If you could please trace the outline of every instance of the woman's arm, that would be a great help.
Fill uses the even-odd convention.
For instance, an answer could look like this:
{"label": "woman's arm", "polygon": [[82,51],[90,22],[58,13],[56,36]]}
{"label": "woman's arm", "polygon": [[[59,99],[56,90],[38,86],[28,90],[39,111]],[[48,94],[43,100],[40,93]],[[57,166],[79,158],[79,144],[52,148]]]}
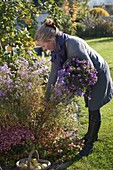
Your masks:
{"label": "woman's arm", "polygon": [[48,81],[45,95],[46,100],[49,100],[51,92],[51,86],[53,85],[54,86],[56,82],[58,73],[58,70],[56,64],[53,62],[52,61],[51,69]]}

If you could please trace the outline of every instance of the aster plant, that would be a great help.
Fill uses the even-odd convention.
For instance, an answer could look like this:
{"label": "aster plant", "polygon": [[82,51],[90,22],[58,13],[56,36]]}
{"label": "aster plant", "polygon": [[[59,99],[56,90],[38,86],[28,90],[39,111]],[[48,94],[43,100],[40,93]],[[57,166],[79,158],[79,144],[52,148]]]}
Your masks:
{"label": "aster plant", "polygon": [[7,64],[9,63],[5,62],[0,66],[0,103],[1,117],[3,112],[14,114],[21,117],[26,114],[28,115],[31,111],[32,109],[32,105],[33,97],[36,96],[37,96],[37,100],[40,101],[40,97],[43,95],[41,90],[44,86],[46,83],[48,76],[48,68],[49,67],[45,66],[45,61],[40,59],[40,60],[33,61],[31,60],[26,59],[23,57],[19,58],[21,59],[16,59],[13,63]]}
{"label": "aster plant", "polygon": [[88,92],[88,97],[90,101],[91,97],[90,96],[91,88],[97,81],[97,71],[93,66],[90,61],[86,60],[81,60],[78,58],[73,58],[72,60],[68,60],[65,64],[61,70],[59,70],[58,74],[58,78],[56,84],[57,85],[53,88],[52,89],[52,94],[51,99],[52,101],[57,100],[55,101],[59,102],[63,101],[68,102],[75,96],[81,96],[85,95],[86,91]]}

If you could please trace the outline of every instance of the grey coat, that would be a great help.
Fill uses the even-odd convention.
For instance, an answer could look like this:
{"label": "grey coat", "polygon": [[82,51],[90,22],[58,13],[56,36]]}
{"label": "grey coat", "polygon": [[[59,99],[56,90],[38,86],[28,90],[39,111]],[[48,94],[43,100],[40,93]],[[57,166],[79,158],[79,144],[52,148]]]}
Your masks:
{"label": "grey coat", "polygon": [[[67,58],[71,58],[76,57],[82,59],[90,60],[90,61],[95,68],[97,69],[98,73],[98,80],[96,84],[92,87],[91,92],[91,100],[88,100],[88,108],[91,110],[96,110],[100,108],[107,103],[113,98],[113,83],[111,78],[110,73],[109,67],[105,60],[93,49],[82,39],[74,36],[68,36],[68,38],[65,42]],[[58,63],[52,62],[51,70],[47,86],[46,95],[47,100],[50,96],[50,91],[52,83],[54,86],[57,79],[57,74],[59,69],[58,67]],[[59,46],[57,45],[56,59],[58,60],[61,56],[58,55],[60,54],[59,52],[61,49],[60,44]]]}

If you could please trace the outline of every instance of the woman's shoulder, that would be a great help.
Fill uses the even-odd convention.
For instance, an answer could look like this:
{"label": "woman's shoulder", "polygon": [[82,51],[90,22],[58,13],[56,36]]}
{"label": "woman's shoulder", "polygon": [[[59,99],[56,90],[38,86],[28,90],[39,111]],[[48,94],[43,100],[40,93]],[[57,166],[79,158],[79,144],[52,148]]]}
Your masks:
{"label": "woman's shoulder", "polygon": [[81,42],[82,43],[86,43],[85,40],[82,39],[82,38],[75,36],[69,35],[67,41],[67,43],[71,41],[72,42],[76,42],[77,43]]}
{"label": "woman's shoulder", "polygon": [[66,41],[66,47],[68,47],[77,46],[75,47],[80,46],[78,45],[85,42],[80,38],[75,36],[74,36],[69,35],[67,40]]}
{"label": "woman's shoulder", "polygon": [[89,48],[89,45],[85,42],[86,41],[81,38],[76,36],[73,36],[69,35],[68,39],[66,41],[66,47],[69,48],[73,48],[71,47],[76,48],[80,48],[84,47],[85,48]]}

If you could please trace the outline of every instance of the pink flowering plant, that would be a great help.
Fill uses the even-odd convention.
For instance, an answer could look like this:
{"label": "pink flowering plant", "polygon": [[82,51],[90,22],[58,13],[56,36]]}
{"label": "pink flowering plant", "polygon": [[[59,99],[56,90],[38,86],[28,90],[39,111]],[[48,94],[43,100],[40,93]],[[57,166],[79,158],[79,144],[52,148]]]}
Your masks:
{"label": "pink flowering plant", "polygon": [[96,83],[98,78],[97,77],[97,71],[88,60],[81,60],[78,58],[73,58],[72,60],[68,60],[63,67],[58,73],[58,77],[57,82],[55,88],[53,88],[53,93],[51,97],[51,100],[57,100],[57,102],[59,102],[65,100],[65,102],[69,102],[73,97],[74,95],[77,96],[83,96],[88,90],[88,97],[90,101],[90,95],[91,87]]}
{"label": "pink flowering plant", "polygon": [[0,163],[3,164],[8,164],[14,161],[14,162],[20,158],[20,156],[22,156],[29,152],[32,148],[35,143],[35,138],[31,130],[26,126],[22,124],[17,124],[15,125],[3,127],[0,130]]}
{"label": "pink flowering plant", "polygon": [[6,153],[12,148],[18,145],[23,145],[27,142],[26,141],[30,140],[35,141],[35,138],[33,134],[25,125],[19,124],[17,125],[11,126],[7,126],[1,129],[0,132],[0,153]]}

